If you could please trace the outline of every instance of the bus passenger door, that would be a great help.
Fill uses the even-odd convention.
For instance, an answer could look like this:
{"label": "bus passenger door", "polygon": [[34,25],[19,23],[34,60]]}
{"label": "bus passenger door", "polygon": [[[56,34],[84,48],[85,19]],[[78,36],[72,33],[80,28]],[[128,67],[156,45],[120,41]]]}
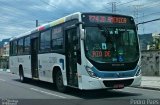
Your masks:
{"label": "bus passenger door", "polygon": [[69,86],[71,86],[78,87],[78,83],[77,68],[77,49],[78,41],[77,32],[77,28],[73,28],[66,30],[66,66],[67,78],[67,82]]}
{"label": "bus passenger door", "polygon": [[31,66],[32,78],[37,79],[38,79],[38,54],[37,56],[38,52],[38,37],[31,39]]}

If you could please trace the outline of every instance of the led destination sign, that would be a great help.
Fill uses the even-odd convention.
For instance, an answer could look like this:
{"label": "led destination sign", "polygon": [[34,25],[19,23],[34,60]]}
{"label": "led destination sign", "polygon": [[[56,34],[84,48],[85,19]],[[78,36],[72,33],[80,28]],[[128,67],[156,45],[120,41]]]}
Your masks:
{"label": "led destination sign", "polygon": [[129,22],[129,24],[133,23],[133,19],[129,17],[124,16],[112,15],[114,16],[110,15],[92,15],[86,14],[88,15],[83,15],[83,21],[85,21],[87,23],[100,23],[115,24],[128,24]]}
{"label": "led destination sign", "polygon": [[90,22],[103,23],[127,23],[127,19],[124,17],[119,17],[105,16],[97,16],[89,15],[89,20]]}

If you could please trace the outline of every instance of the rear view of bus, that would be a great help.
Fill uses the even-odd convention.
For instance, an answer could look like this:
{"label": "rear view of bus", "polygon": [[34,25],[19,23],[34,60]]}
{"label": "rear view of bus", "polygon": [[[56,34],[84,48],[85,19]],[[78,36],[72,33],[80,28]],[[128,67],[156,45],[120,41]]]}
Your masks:
{"label": "rear view of bus", "polygon": [[84,68],[88,73],[89,74],[85,74],[85,73],[81,71],[82,75],[82,85],[81,85],[83,89],[90,89],[111,88],[116,88],[114,89],[123,88],[129,86],[138,86],[142,83],[141,82],[140,56],[139,45],[136,26],[132,17],[128,16],[109,14],[96,14],[85,13],[81,15],[83,23],[82,28],[83,31],[81,36],[82,42],[81,41],[82,45],[81,48],[84,48],[84,53],[82,49],[82,63],[84,67]]}

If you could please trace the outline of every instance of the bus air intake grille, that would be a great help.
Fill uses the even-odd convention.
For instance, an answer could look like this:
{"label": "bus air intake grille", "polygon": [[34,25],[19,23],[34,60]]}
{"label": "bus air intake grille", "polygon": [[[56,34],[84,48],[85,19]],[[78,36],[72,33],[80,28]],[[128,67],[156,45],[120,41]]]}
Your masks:
{"label": "bus air intake grille", "polygon": [[125,85],[123,86],[127,86],[131,85],[134,79],[128,79],[126,80],[109,80],[103,81],[104,85],[107,87],[114,87],[114,85],[121,84]]}

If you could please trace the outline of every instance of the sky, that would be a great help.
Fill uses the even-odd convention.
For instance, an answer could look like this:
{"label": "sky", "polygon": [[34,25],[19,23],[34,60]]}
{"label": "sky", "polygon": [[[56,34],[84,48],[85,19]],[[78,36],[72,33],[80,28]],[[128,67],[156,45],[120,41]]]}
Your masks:
{"label": "sky", "polygon": [[[154,19],[160,18],[160,0],[0,0],[0,40],[7,38],[10,38],[28,31],[36,27],[36,21],[37,19],[39,21],[39,25],[52,21],[75,12],[95,12],[112,13],[112,5],[114,1],[115,6],[114,13],[128,15],[133,16],[135,19],[136,23],[138,23]],[[140,34],[153,33],[160,33],[160,21],[156,21],[154,22],[153,22],[141,25],[138,26],[138,33]]]}

